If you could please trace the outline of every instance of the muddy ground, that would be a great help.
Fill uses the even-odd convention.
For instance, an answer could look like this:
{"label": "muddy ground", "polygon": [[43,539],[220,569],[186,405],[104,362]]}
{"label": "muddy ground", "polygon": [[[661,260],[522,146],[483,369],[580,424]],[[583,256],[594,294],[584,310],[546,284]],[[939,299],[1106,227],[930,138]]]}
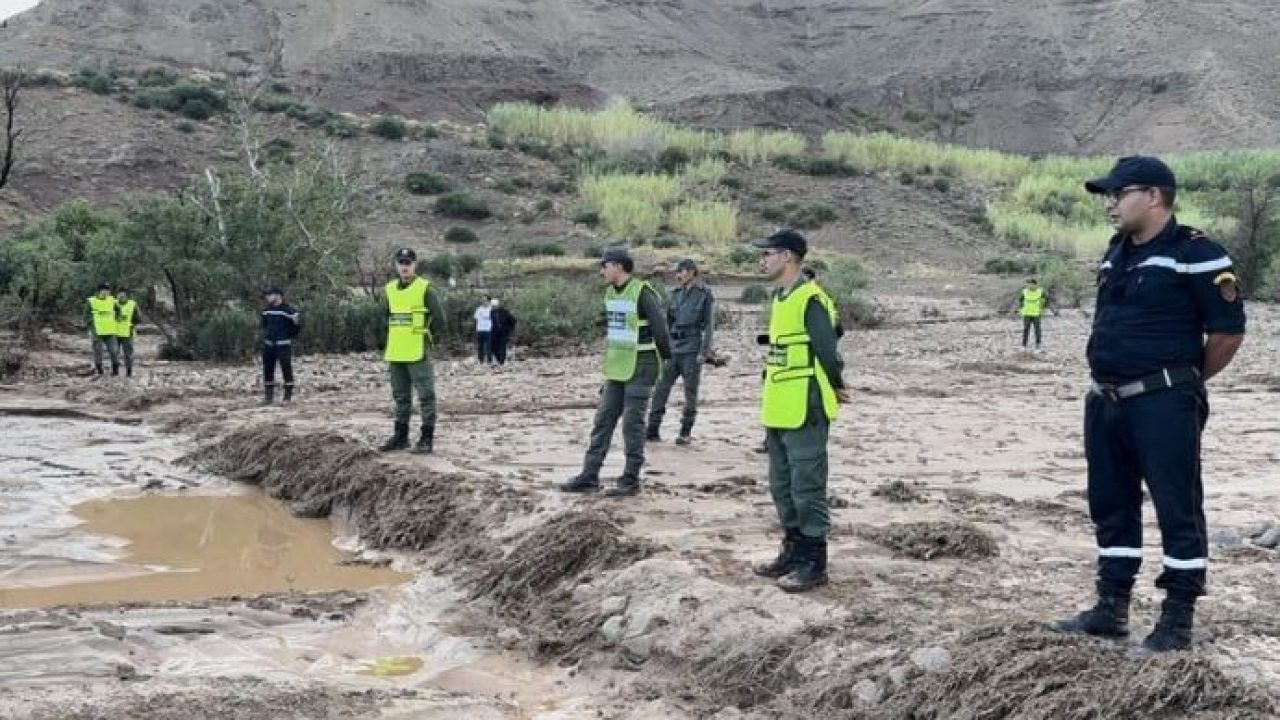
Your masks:
{"label": "muddy ground", "polygon": [[[778,540],[756,422],[759,364],[750,317],[720,334],[732,363],[707,373],[694,445],[672,445],[678,406],[668,416],[664,442],[650,445],[643,495],[621,501],[561,496],[552,486],[577,472],[598,389],[597,358],[525,359],[495,371],[461,359],[436,364],[442,415],[435,456],[379,456],[371,450],[391,428],[384,366],[374,357],[309,357],[299,361],[298,400],[291,408],[257,406],[254,367],[158,363],[146,359],[134,380],[91,380],[78,339],[62,338],[32,356],[22,377],[0,391],[0,419],[49,424],[48,438],[86,438],[114,427],[136,439],[171,476],[121,473],[136,452],[103,465],[68,463],[68,478],[113,476],[94,496],[218,489],[230,479],[259,487],[304,517],[328,517],[356,563],[391,565],[414,579],[393,589],[279,593],[250,597],[7,610],[0,614],[0,714],[6,717],[667,718],[1275,717],[1280,694],[1279,555],[1265,527],[1280,519],[1273,371],[1280,345],[1267,331],[1278,313],[1254,307],[1251,335],[1235,365],[1213,382],[1204,460],[1213,566],[1193,652],[1142,658],[1132,648],[1153,623],[1160,597],[1151,585],[1160,558],[1153,516],[1146,512],[1148,554],[1134,608],[1135,642],[1122,645],[1048,635],[1037,624],[1089,602],[1094,546],[1085,507],[1080,413],[1087,381],[1082,358],[1088,318],[1075,309],[1045,320],[1046,348],[1030,354],[1019,349],[1016,318],[994,317],[964,300],[880,297],[894,315],[888,328],[849,333],[841,343],[857,395],[831,433],[833,533],[830,586],[802,597],[789,596],[750,574],[749,563],[769,557]],[[15,491],[23,478],[5,469],[5,494]],[[18,532],[3,560],[25,552]],[[621,469],[620,440],[605,471]]]}

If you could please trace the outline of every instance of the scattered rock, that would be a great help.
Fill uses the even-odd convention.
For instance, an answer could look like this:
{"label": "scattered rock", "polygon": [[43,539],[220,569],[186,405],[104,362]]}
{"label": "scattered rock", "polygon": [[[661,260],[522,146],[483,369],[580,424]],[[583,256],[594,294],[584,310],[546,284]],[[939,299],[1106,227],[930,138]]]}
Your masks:
{"label": "scattered rock", "polygon": [[905,665],[899,665],[891,669],[888,673],[888,678],[895,687],[900,687],[904,685],[910,676],[910,667]]}
{"label": "scattered rock", "polygon": [[916,650],[911,655],[911,661],[919,668],[927,673],[936,673],[945,670],[950,663],[950,654],[946,649],[939,647],[929,647]]}
{"label": "scattered rock", "polygon": [[900,480],[895,480],[880,485],[871,492],[873,496],[885,499],[886,501],[898,503],[924,502],[925,498],[916,488]]}
{"label": "scattered rock", "polygon": [[642,635],[629,638],[622,643],[622,652],[624,659],[633,664],[639,665],[647,661],[652,653],[653,645],[652,636],[648,635]]}
{"label": "scattered rock", "polygon": [[104,636],[117,640],[123,640],[126,634],[126,629],[125,627],[104,621],[96,621],[94,625],[98,632]]}
{"label": "scattered rock", "polygon": [[864,679],[856,683],[853,689],[853,694],[863,706],[872,706],[876,705],[881,701],[883,694],[879,684],[869,679]]}
{"label": "scattered rock", "polygon": [[629,638],[635,637],[649,633],[656,627],[667,624],[665,620],[648,611],[640,611],[628,617],[625,636]]}
{"label": "scattered rock", "polygon": [[517,629],[508,627],[500,631],[497,636],[498,641],[506,648],[511,649],[519,646],[524,639],[524,635]]}
{"label": "scattered rock", "polygon": [[624,623],[624,617],[620,615],[615,615],[604,622],[600,630],[601,637],[607,645],[611,646],[616,644],[622,639],[625,630]]}
{"label": "scattered rock", "polygon": [[1211,541],[1214,547],[1221,549],[1231,549],[1239,547],[1244,544],[1244,539],[1240,536],[1233,532],[1228,530],[1221,530],[1213,533],[1211,537]]}
{"label": "scattered rock", "polygon": [[209,625],[185,624],[165,624],[156,626],[153,630],[158,634],[166,635],[214,634],[215,628]]}
{"label": "scattered rock", "polygon": [[619,595],[609,597],[603,600],[601,604],[601,615],[606,618],[621,614],[626,610],[628,603],[628,597]]}
{"label": "scattered rock", "polygon": [[118,680],[125,681],[133,680],[138,678],[138,674],[135,667],[126,663],[117,663],[114,669],[115,675]]}
{"label": "scattered rock", "polygon": [[1252,541],[1257,545],[1266,548],[1273,549],[1280,545],[1280,526],[1274,526]]}

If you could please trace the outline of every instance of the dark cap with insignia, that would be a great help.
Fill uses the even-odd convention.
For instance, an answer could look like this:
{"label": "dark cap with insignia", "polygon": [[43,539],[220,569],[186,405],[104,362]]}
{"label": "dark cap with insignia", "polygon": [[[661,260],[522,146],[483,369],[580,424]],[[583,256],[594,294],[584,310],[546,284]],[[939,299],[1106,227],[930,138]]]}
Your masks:
{"label": "dark cap with insignia", "polygon": [[397,262],[406,261],[416,262],[416,254],[414,250],[406,247],[402,247],[397,250],[394,256],[394,258]]}
{"label": "dark cap with insignia", "polygon": [[1160,159],[1150,156],[1130,156],[1120,158],[1107,176],[1085,182],[1085,187],[1088,192],[1095,194],[1102,194],[1130,186],[1162,187],[1176,188],[1176,179],[1171,169]]}
{"label": "dark cap with insignia", "polygon": [[610,246],[603,249],[600,260],[601,264],[608,262],[614,262],[625,266],[634,264],[633,258],[625,247],[621,246]]}
{"label": "dark cap with insignia", "polygon": [[801,258],[807,253],[807,241],[801,233],[791,229],[785,229],[774,233],[766,238],[756,241],[752,244],[757,248],[766,249],[787,250]]}
{"label": "dark cap with insignia", "polygon": [[687,258],[679,260],[676,266],[676,271],[697,271],[697,266],[694,260]]}

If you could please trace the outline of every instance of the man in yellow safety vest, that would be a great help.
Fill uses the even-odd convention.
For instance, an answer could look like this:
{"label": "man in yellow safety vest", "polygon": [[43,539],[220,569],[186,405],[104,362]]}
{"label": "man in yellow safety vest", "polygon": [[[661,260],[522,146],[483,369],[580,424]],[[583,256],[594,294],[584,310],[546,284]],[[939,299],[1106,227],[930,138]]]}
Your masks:
{"label": "man in yellow safety vest", "polygon": [[1030,332],[1034,327],[1035,345],[1036,349],[1041,346],[1041,319],[1044,311],[1048,306],[1048,297],[1044,289],[1039,286],[1036,278],[1029,278],[1020,294],[1018,302],[1018,310],[1023,320],[1022,347],[1026,348]]}
{"label": "man in yellow safety vest", "polygon": [[433,452],[437,414],[433,370],[429,350],[441,334],[443,313],[437,296],[426,279],[416,273],[416,252],[409,248],[400,248],[395,254],[397,277],[386,284],[384,306],[387,313],[388,323],[384,357],[388,364],[390,381],[395,408],[394,435],[379,447],[382,452],[409,448],[409,424],[412,412],[413,390],[417,389],[422,421],[420,435],[411,452],[428,455]]}
{"label": "man in yellow safety vest", "polygon": [[769,350],[764,377],[761,418],[767,430],[770,492],[785,536],[777,559],[753,568],[757,575],[776,579],[783,591],[802,592],[827,583],[827,537],[830,525],[827,497],[828,466],[827,445],[830,424],[837,416],[837,404],[851,402],[851,392],[844,383],[831,300],[817,283],[806,279],[801,271],[808,241],[795,230],[782,230],[754,244],[761,250],[760,268],[775,287],[767,338]]}
{"label": "man in yellow safety vest", "polygon": [[664,310],[658,294],[647,282],[632,276],[635,262],[624,247],[609,247],[604,250],[600,264],[600,274],[608,283],[604,298],[607,327],[603,372],[605,379],[581,473],[559,486],[564,492],[593,492],[599,489],[599,473],[605,459],[618,419],[622,418],[626,461],[623,473],[606,494],[612,496],[634,495],[640,490],[640,474],[644,461],[645,410],[662,362],[671,356],[671,343]]}
{"label": "man in yellow safety vest", "polygon": [[98,285],[96,294],[87,299],[86,312],[92,347],[94,368],[97,376],[104,376],[103,361],[103,353],[104,347],[110,357],[113,377],[119,375],[119,364],[116,333],[118,317],[118,307],[116,298],[111,295],[111,287],[109,283],[104,282]]}
{"label": "man in yellow safety vest", "polygon": [[137,302],[130,297],[127,288],[117,288],[116,297],[118,311],[115,335],[119,351],[123,358],[127,378],[131,377],[133,369],[134,344],[135,328],[140,319],[137,308]]}

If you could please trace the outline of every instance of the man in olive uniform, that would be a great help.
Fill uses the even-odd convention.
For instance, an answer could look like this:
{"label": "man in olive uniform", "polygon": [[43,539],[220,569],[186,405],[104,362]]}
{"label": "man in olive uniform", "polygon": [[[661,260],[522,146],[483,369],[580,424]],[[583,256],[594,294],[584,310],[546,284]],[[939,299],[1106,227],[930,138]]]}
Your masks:
{"label": "man in olive uniform", "polygon": [[669,296],[667,314],[673,345],[673,354],[666,362],[655,389],[648,421],[646,440],[659,441],[659,431],[671,390],[677,378],[683,377],[685,399],[677,445],[687,445],[691,440],[691,433],[696,417],[701,368],[713,351],[714,315],[714,298],[709,288],[701,281],[696,263],[690,259],[683,259],[676,265],[676,278],[678,285]]}
{"label": "man in olive uniform", "polygon": [[1041,345],[1041,319],[1044,311],[1048,305],[1048,298],[1043,288],[1039,287],[1036,278],[1029,278],[1019,296],[1018,305],[1018,310],[1023,320],[1022,347],[1027,347],[1030,333],[1034,328],[1035,346],[1038,349]]}
{"label": "man in olive uniform", "polygon": [[559,486],[564,492],[593,492],[599,489],[599,473],[605,459],[618,418],[622,417],[625,457],[625,467],[615,486],[605,493],[611,496],[635,495],[640,490],[640,474],[644,461],[644,425],[646,405],[664,359],[671,357],[670,339],[659,294],[645,281],[632,277],[635,263],[624,247],[609,247],[603,253],[599,271],[607,283],[604,300],[607,330],[603,369],[605,379],[581,473]]}
{"label": "man in olive uniform", "polygon": [[390,380],[395,409],[394,434],[379,448],[382,452],[409,448],[409,423],[412,412],[413,388],[417,389],[422,421],[419,439],[411,451],[420,454],[433,453],[437,414],[433,370],[429,351],[442,328],[443,312],[436,293],[432,292],[429,282],[416,274],[416,253],[410,248],[400,248],[395,254],[397,277],[386,284],[384,304],[388,319],[384,359],[388,362]]}
{"label": "man in olive uniform", "polygon": [[1116,232],[1098,269],[1097,301],[1086,353],[1094,386],[1085,401],[1084,426],[1088,502],[1098,549],[1096,579],[1097,601],[1094,607],[1052,625],[1058,631],[1116,638],[1127,637],[1131,593],[1143,559],[1143,481],[1154,506],[1162,543],[1162,570],[1155,585],[1167,592],[1155,627],[1142,644],[1154,653],[1191,647],[1195,601],[1205,593],[1208,548],[1200,454],[1201,437],[1209,412],[1206,382],[1228,366],[1244,339],[1245,315],[1232,262],[1224,249],[1198,230],[1178,224],[1174,214],[1175,174],[1154,156],[1121,157],[1107,177],[1085,183],[1087,191],[1104,196],[1107,215]]}
{"label": "man in olive uniform", "polygon": [[118,307],[116,298],[111,295],[111,285],[104,282],[98,286],[96,294],[87,299],[86,312],[92,346],[94,368],[98,377],[104,375],[103,360],[104,347],[110,357],[113,377],[119,375],[119,363],[116,333],[118,317]]}
{"label": "man in olive uniform", "polygon": [[135,327],[140,320],[136,301],[131,298],[127,289],[119,288],[116,294],[118,313],[115,333],[119,351],[123,358],[127,378],[132,376],[133,364]]}
{"label": "man in olive uniform", "polygon": [[827,583],[827,537],[830,525],[827,497],[828,465],[827,448],[829,425],[837,417],[837,404],[850,402],[851,395],[842,378],[843,363],[838,350],[832,301],[821,287],[802,275],[802,262],[807,250],[807,240],[795,230],[784,230],[754,244],[761,249],[760,267],[775,288],[767,340],[769,347],[762,398],[762,423],[767,429],[770,492],[785,535],[780,553],[772,562],[754,567],[755,574],[778,579],[779,588],[789,592],[802,592]]}

